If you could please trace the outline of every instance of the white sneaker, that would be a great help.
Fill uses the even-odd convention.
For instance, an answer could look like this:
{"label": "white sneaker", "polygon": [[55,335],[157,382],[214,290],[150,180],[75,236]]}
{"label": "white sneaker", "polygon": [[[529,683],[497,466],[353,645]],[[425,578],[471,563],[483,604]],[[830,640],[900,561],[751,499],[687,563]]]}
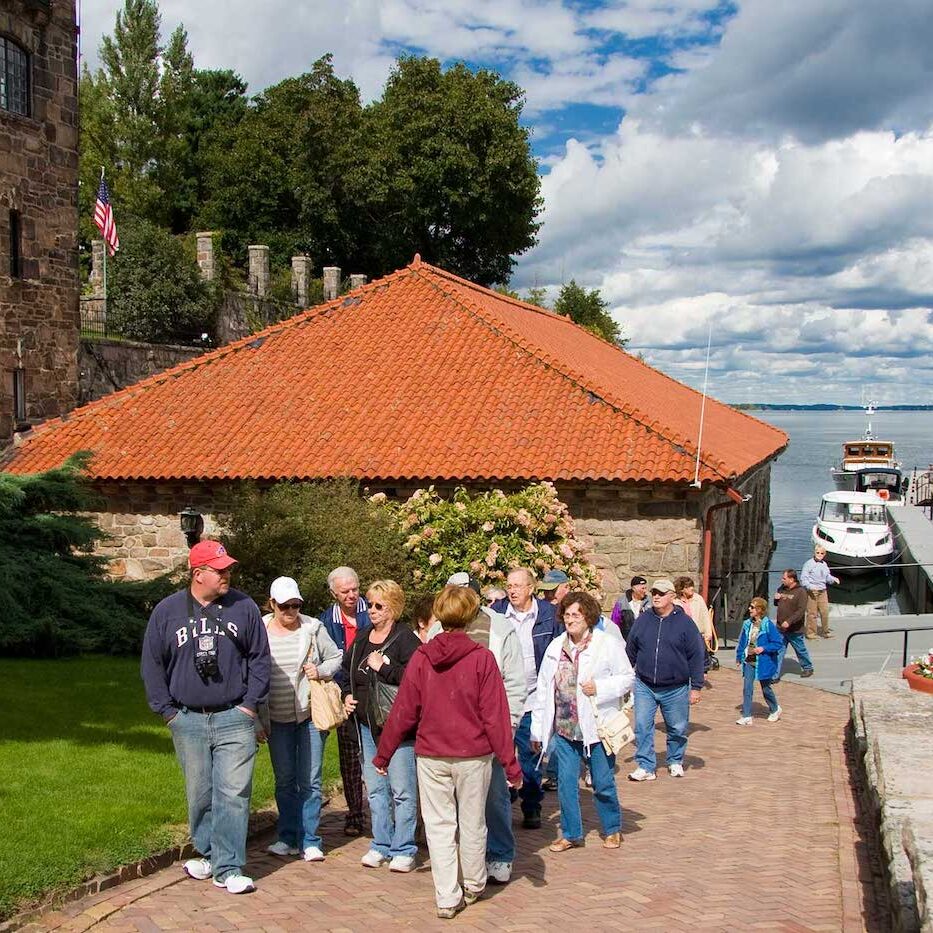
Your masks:
{"label": "white sneaker", "polygon": [[638,767],[628,775],[628,779],[636,782],[651,781],[656,780],[656,772],[649,772],[642,768]]}
{"label": "white sneaker", "polygon": [[361,859],[361,864],[366,867],[377,868],[387,861],[386,857],[384,856],[376,850],[370,848]]}
{"label": "white sneaker", "polygon": [[486,862],[487,876],[487,880],[494,883],[505,884],[510,881],[512,868],[512,863],[506,862]]}
{"label": "white sneaker", "polygon": [[309,862],[314,862],[323,861],[325,858],[323,851],[319,848],[315,846],[309,846],[304,849],[302,856],[304,861]]}
{"label": "white sneaker", "polygon": [[186,861],[183,866],[183,869],[188,876],[196,880],[204,881],[210,878],[212,874],[212,868],[211,863],[208,859],[202,858],[194,858]]}
{"label": "white sneaker", "polygon": [[255,891],[256,886],[252,879],[242,874],[231,874],[222,882],[215,879],[213,883],[216,887],[225,888],[230,894],[240,894]]}
{"label": "white sneaker", "polygon": [[297,856],[299,853],[299,848],[291,846],[282,841],[278,841],[267,846],[267,853],[280,857]]}
{"label": "white sneaker", "polygon": [[684,777],[684,769],[681,763],[674,763],[669,766],[669,772],[670,776],[675,777]]}
{"label": "white sneaker", "polygon": [[782,709],[779,705],[775,711],[768,715],[767,720],[770,722],[775,722],[781,720]]}
{"label": "white sneaker", "polygon": [[390,871],[407,873],[413,870],[416,859],[412,856],[397,855],[390,860],[389,867]]}
{"label": "white sneaker", "polygon": [[748,726],[752,725],[752,717],[741,717],[735,721],[737,725],[742,726]]}

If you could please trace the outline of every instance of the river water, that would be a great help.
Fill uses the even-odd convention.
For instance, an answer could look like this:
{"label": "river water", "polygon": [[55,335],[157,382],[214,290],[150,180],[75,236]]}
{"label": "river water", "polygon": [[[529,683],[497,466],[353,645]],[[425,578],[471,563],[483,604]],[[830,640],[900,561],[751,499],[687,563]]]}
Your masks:
{"label": "river water", "polygon": [[[772,466],[771,495],[771,513],[777,545],[770,564],[769,592],[774,592],[784,567],[800,567],[812,554],[811,531],[823,494],[834,489],[829,469],[840,460],[842,442],[859,439],[864,433],[868,419],[863,412],[848,411],[842,412],[767,411],[750,413],[784,430],[790,437],[789,447]],[[876,439],[894,441],[896,454],[904,470],[933,463],[933,411],[913,412],[876,412],[871,419],[873,433]],[[833,612],[840,615],[885,615],[912,610],[899,595],[896,570],[846,578],[842,585],[831,589]]]}

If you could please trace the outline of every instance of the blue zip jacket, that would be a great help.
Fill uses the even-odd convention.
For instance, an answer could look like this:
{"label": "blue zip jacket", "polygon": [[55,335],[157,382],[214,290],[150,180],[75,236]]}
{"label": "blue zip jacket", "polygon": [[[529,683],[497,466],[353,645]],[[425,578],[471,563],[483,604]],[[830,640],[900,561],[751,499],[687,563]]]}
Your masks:
{"label": "blue zip jacket", "polygon": [[[534,650],[536,671],[540,671],[540,667],[546,650],[551,641],[563,633],[564,629],[563,625],[557,621],[555,608],[553,604],[539,598],[534,598],[538,608],[537,618],[532,629],[532,635]],[[491,606],[492,610],[505,615],[509,605],[508,598],[495,601]]]}
{"label": "blue zip jacket", "polygon": [[[320,614],[319,618],[337,647],[341,652],[346,652],[345,636],[338,603],[334,603]],[[357,638],[366,629],[371,627],[372,623],[368,613],[368,606],[364,598],[360,596],[357,607]],[[349,690],[349,683],[341,667],[334,675],[334,680],[345,693]]]}
{"label": "blue zip jacket", "polygon": [[694,690],[703,689],[705,645],[695,623],[679,606],[675,606],[669,615],[660,618],[652,606],[642,611],[635,621],[626,643],[626,651],[639,679],[652,688],[665,689],[682,686],[689,682]]}
{"label": "blue zip jacket", "polygon": [[[764,648],[764,653],[758,655],[755,667],[755,680],[759,681],[772,680],[777,676],[777,663],[780,651],[783,647],[784,641],[783,637],[770,618],[766,616],[761,621],[761,625],[757,641],[758,646]],[[736,649],[736,663],[746,663],[745,659],[751,625],[751,619],[745,619]]]}

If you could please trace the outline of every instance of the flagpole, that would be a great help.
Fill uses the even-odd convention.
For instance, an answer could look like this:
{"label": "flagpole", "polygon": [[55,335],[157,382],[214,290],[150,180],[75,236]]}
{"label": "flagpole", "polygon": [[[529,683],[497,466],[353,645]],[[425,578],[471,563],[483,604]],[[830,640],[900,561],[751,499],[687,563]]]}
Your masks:
{"label": "flagpole", "polygon": [[[102,269],[103,275],[103,324],[104,332],[103,336],[106,336],[107,332],[108,303],[107,282],[107,257],[109,244],[104,238],[103,263]],[[102,165],[101,170],[101,181],[104,181],[104,168]]]}

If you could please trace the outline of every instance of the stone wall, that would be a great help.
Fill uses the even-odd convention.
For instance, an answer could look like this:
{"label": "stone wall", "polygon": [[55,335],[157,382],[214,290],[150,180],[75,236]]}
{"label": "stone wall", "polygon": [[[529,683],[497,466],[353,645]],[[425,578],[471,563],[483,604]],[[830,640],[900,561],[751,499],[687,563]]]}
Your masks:
{"label": "stone wall", "polygon": [[[14,431],[73,409],[77,396],[78,298],[77,239],[77,86],[75,5],[64,0],[49,4],[9,0],[0,8],[0,32],[21,47],[29,58],[29,114],[23,115],[0,108],[0,252],[3,256],[0,280],[0,446],[9,441]],[[18,212],[21,260],[17,271],[10,262],[12,224],[9,212]],[[25,419],[15,418],[13,386],[21,378],[25,387]]]}
{"label": "stone wall", "polygon": [[85,404],[184,362],[202,354],[202,350],[198,348],[168,345],[161,345],[102,339],[82,339],[79,346],[79,391],[78,404]]}

